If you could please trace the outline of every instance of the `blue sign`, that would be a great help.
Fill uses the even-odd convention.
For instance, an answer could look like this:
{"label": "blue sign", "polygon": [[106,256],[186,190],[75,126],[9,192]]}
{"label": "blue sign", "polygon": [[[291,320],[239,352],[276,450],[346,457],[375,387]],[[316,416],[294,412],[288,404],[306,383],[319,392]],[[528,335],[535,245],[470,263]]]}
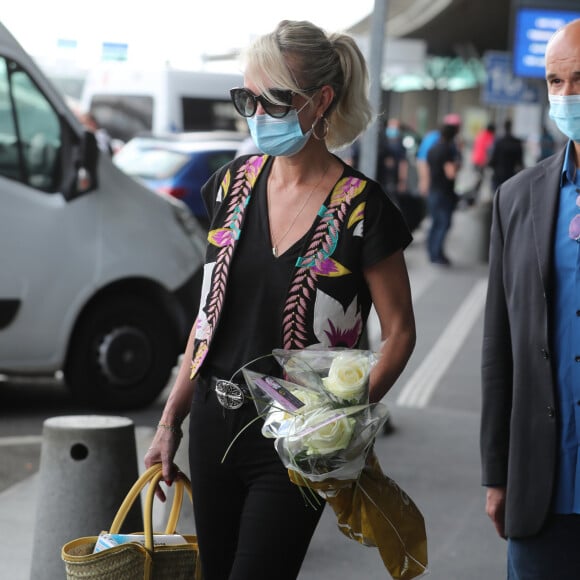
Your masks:
{"label": "blue sign", "polygon": [[101,57],[103,61],[123,61],[127,60],[128,44],[120,43],[102,42],[102,52]]}
{"label": "blue sign", "polygon": [[567,23],[580,17],[580,12],[576,12],[557,10],[522,8],[516,12],[514,42],[514,55],[513,66],[515,75],[523,77],[545,78],[545,65],[544,61],[546,46],[553,33]]}
{"label": "blue sign", "polygon": [[77,47],[77,41],[72,39],[63,39],[59,38],[58,40],[57,38],[57,47],[60,49],[76,49]]}
{"label": "blue sign", "polygon": [[490,51],[485,53],[484,57],[484,61],[486,73],[486,81],[483,87],[482,96],[482,100],[485,104],[494,105],[505,105],[507,106],[526,103],[535,103],[539,102],[539,92],[538,88],[531,85],[521,78],[515,77],[512,71],[512,54],[505,52]]}

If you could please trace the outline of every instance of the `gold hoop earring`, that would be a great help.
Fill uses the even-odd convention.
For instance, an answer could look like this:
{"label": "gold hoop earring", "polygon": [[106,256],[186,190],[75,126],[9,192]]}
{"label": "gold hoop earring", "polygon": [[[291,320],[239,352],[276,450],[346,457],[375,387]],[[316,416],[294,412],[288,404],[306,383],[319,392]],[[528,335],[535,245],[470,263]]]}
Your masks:
{"label": "gold hoop earring", "polygon": [[[312,134],[316,139],[320,141],[325,139],[328,133],[329,129],[329,124],[328,120],[324,117],[321,117],[313,124],[312,129]],[[317,127],[320,121],[324,122],[323,123],[323,133],[322,135],[318,135],[316,131],[316,127]]]}

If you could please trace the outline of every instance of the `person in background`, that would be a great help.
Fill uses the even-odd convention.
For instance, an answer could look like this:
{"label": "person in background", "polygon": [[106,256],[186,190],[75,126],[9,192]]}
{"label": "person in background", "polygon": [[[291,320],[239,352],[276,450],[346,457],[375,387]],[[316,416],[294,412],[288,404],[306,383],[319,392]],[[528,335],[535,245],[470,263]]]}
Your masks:
{"label": "person in background", "polygon": [[474,138],[471,161],[476,173],[477,177],[476,183],[470,196],[470,203],[475,203],[479,197],[479,193],[484,177],[484,173],[489,164],[492,149],[494,144],[496,128],[494,123],[489,123],[486,127],[480,130]]}
{"label": "person in background", "polygon": [[240,156],[216,172],[201,189],[211,220],[199,311],[177,377],[164,408],[152,445],[145,457],[146,466],[161,462],[165,481],[172,482],[178,475],[173,460],[180,441],[182,419],[190,412],[189,453],[196,529],[204,580],[296,580],[323,507],[307,505],[298,486],[293,484],[271,441],[263,436],[255,405],[247,395],[241,368],[251,363],[252,370],[279,377],[281,372],[271,353],[274,348],[303,349],[310,345],[358,347],[372,304],[380,320],[382,348],[370,376],[370,403],[381,401],[404,368],[415,345],[415,326],[408,275],[403,250],[412,240],[401,213],[379,185],[330,153],[355,140],[372,120],[366,63],[353,38],[343,33],[328,34],[308,21],[281,21],[274,31],[257,38],[247,50],[243,86],[229,91],[237,112],[246,119],[251,135],[263,155]]}
{"label": "person in background", "polygon": [[[427,133],[422,140],[417,151],[416,158],[416,165],[418,176],[418,187],[420,195],[427,196],[429,191],[429,166],[427,160],[427,155],[431,147],[436,144],[440,140],[442,128],[446,126],[454,127],[456,135],[459,135],[461,124],[461,117],[455,113],[445,115],[441,128],[435,129]],[[455,147],[456,157],[460,162],[461,158],[461,146],[455,139],[453,145]]]}
{"label": "person in background", "polygon": [[382,146],[379,150],[379,161],[382,161],[382,179],[379,181],[386,191],[394,195],[404,194],[407,189],[408,163],[406,150],[403,143],[399,119],[390,118],[387,123],[382,141]]}
{"label": "person in background", "polygon": [[512,130],[512,121],[508,119],[504,123],[504,134],[495,140],[489,164],[493,172],[492,177],[492,188],[495,191],[499,185],[514,175],[524,167],[523,158],[523,148],[522,141],[513,135]]}
{"label": "person in background", "polygon": [[80,120],[86,129],[94,133],[99,149],[109,155],[113,155],[113,149],[110,135],[106,130],[100,127],[95,117],[91,112],[88,111],[80,114]]}
{"label": "person in background", "polygon": [[550,116],[569,141],[557,153],[500,184],[494,196],[491,236],[488,291],[485,311],[482,356],[482,396],[481,437],[482,484],[486,487],[486,511],[500,537],[507,538],[508,580],[577,580],[580,576],[580,422],[579,418],[580,380],[580,165],[580,22],[578,18],[555,33],[547,44],[545,60]]}
{"label": "person in background", "polygon": [[441,131],[439,141],[429,149],[427,156],[429,171],[429,190],[427,200],[427,205],[431,221],[430,227],[427,238],[427,251],[431,263],[448,266],[450,262],[444,251],[445,240],[451,226],[452,216],[457,204],[457,196],[455,190],[455,180],[460,166],[454,141],[458,130],[457,125],[443,125]]}

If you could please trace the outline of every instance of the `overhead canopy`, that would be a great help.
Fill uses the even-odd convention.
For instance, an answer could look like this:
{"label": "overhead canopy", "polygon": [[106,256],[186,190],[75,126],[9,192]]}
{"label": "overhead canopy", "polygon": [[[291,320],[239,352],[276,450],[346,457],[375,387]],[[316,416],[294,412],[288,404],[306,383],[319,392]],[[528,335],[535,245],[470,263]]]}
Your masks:
{"label": "overhead canopy", "polygon": [[[459,56],[465,58],[481,57],[485,51],[492,50],[504,51],[509,50],[510,10],[511,2],[507,0],[388,0],[388,12],[386,22],[386,36],[425,40],[427,47],[427,54],[437,56]],[[370,29],[371,15],[348,29],[354,34],[366,34]]]}

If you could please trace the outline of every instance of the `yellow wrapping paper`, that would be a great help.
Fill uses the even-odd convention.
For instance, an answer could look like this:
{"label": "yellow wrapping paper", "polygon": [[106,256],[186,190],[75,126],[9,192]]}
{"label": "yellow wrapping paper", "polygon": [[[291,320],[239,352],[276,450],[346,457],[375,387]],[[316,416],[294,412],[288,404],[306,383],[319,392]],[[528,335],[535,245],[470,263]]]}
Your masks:
{"label": "yellow wrapping paper", "polygon": [[307,486],[321,494],[333,509],[337,517],[337,525],[343,534],[363,545],[377,547],[385,567],[394,579],[408,580],[417,577],[426,572],[428,559],[426,530],[423,516],[411,498],[391,479],[384,474],[375,455],[371,453],[359,479],[355,481],[328,480],[321,482],[311,482],[296,472],[289,470],[290,479],[297,485]]}

